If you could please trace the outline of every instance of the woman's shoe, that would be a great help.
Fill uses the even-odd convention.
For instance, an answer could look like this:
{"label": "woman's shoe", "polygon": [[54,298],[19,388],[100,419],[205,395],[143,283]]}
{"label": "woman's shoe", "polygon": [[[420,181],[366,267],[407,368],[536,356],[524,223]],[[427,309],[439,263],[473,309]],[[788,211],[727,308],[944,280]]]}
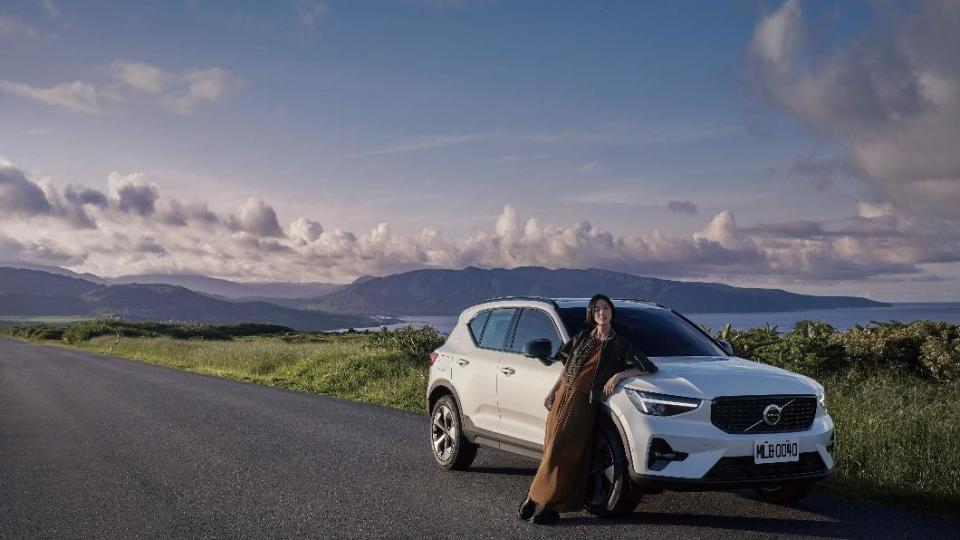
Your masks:
{"label": "woman's shoe", "polygon": [[522,520],[529,520],[533,516],[536,509],[536,504],[527,496],[518,508],[518,517]]}
{"label": "woman's shoe", "polygon": [[542,509],[534,515],[532,519],[532,523],[543,525],[553,525],[559,523],[559,514],[555,511],[546,509]]}

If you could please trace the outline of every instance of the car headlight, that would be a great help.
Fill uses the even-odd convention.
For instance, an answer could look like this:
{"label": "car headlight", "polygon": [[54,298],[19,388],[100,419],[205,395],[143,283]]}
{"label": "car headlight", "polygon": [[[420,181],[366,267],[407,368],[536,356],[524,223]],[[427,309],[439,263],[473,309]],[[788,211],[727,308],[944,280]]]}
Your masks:
{"label": "car headlight", "polygon": [[626,392],[629,398],[638,410],[643,413],[654,416],[671,416],[680,414],[694,410],[699,407],[702,401],[700,399],[690,398],[660,394],[627,388]]}
{"label": "car headlight", "polygon": [[825,392],[826,391],[822,392],[817,396],[818,402],[823,409],[826,410],[827,404]]}

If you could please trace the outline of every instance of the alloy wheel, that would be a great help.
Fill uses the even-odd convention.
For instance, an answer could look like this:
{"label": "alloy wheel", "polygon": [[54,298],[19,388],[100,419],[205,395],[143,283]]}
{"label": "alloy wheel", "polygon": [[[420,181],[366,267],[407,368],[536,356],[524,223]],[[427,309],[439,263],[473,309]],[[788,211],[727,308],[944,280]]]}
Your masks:
{"label": "alloy wheel", "polygon": [[442,404],[436,408],[433,416],[431,428],[431,439],[434,452],[438,460],[445,462],[449,460],[454,450],[458,436],[456,423],[453,411],[447,405]]}

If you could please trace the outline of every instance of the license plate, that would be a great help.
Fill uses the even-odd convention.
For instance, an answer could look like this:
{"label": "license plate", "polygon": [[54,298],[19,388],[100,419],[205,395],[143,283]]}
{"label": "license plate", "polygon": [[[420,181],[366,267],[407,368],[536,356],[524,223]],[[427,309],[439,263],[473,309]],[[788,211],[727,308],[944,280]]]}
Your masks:
{"label": "license plate", "polygon": [[799,461],[799,439],[793,438],[788,438],[784,439],[761,439],[755,440],[754,463],[759,464]]}

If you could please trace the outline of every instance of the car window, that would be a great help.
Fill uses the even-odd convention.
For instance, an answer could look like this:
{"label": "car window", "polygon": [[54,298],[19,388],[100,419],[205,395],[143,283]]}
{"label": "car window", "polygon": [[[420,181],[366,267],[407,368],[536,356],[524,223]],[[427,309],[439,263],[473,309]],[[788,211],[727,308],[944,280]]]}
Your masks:
{"label": "car window", "polygon": [[508,331],[516,309],[511,308],[507,309],[496,309],[491,311],[480,341],[479,346],[484,348],[495,349],[503,349]]}
{"label": "car window", "polygon": [[[653,357],[674,356],[727,356],[720,348],[698,328],[669,310],[645,308],[632,308],[618,305],[612,323],[615,331],[622,334],[630,340],[632,344],[647,356]],[[586,311],[584,307],[562,308],[558,312],[571,335],[582,327]]]}
{"label": "car window", "polygon": [[475,344],[479,344],[483,331],[485,325],[490,314],[490,310],[481,312],[477,315],[469,322],[468,327]]}
{"label": "car window", "polygon": [[553,321],[547,313],[537,309],[523,309],[520,315],[517,327],[510,350],[514,352],[522,353],[524,345],[528,342],[537,339],[549,339],[551,342],[551,355],[556,352],[561,344],[560,339]]}

